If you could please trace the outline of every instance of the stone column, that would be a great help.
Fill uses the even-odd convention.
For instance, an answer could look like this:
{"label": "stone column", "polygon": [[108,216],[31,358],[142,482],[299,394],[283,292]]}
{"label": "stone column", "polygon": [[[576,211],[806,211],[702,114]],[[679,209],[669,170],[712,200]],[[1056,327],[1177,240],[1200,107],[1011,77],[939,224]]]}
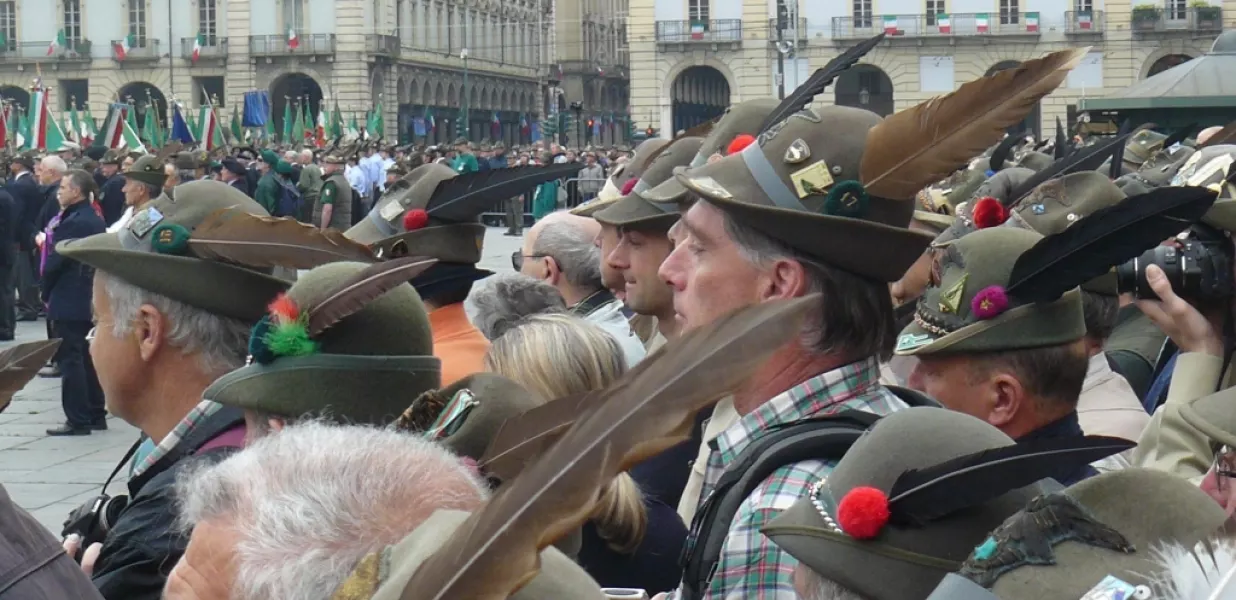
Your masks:
{"label": "stone column", "polygon": [[251,61],[249,37],[251,32],[250,23],[251,15],[249,2],[219,2],[218,7],[225,12],[221,17],[221,26],[220,36],[226,36],[228,56],[226,61],[225,90],[229,102],[240,102],[245,92],[253,90],[256,85],[256,70]]}

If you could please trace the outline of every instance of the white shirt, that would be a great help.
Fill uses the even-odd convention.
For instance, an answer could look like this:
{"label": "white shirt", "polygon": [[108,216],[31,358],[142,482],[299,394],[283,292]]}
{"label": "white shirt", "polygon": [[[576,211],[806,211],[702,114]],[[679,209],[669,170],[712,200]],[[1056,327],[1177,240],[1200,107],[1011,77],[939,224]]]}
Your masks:
{"label": "white shirt", "polygon": [[133,214],[133,206],[127,206],[121,217],[114,223],[105,230],[109,233],[116,233],[122,229],[131,221]]}
{"label": "white shirt", "polygon": [[632,367],[644,358],[646,351],[643,343],[631,329],[628,320],[622,312],[622,303],[617,299],[600,306],[584,317],[584,319],[598,326],[614,337],[618,342],[623,352],[628,368]]}
{"label": "white shirt", "polygon": [[365,189],[367,178],[363,170],[358,166],[354,166],[348,165],[345,170],[345,177],[348,181],[351,188],[358,194],[365,196],[369,196]]}
{"label": "white shirt", "polygon": [[[1089,367],[1077,407],[1079,423],[1084,433],[1089,436],[1103,436],[1119,438],[1137,442],[1150,421],[1150,415],[1146,413],[1136,394],[1125,378],[1111,369],[1105,353],[1099,353],[1089,358]],[[1131,467],[1132,450],[1097,461],[1091,465],[1101,473]]]}

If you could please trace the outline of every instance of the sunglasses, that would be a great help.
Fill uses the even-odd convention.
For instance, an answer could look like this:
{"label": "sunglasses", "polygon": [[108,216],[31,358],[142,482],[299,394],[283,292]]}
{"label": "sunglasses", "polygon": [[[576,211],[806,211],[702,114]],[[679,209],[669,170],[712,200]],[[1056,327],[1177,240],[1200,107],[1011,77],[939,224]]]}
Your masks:
{"label": "sunglasses", "polygon": [[525,255],[520,251],[514,251],[511,255],[511,263],[515,271],[519,271],[522,269],[522,265],[525,259],[539,259],[548,257],[548,255],[535,254],[531,255]]}

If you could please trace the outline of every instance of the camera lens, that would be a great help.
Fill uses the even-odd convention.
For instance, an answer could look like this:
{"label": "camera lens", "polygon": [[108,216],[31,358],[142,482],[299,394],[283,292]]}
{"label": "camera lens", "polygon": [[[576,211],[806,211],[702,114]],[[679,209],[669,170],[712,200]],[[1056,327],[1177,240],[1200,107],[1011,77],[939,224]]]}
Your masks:
{"label": "camera lens", "polygon": [[1159,246],[1145,252],[1140,256],[1116,267],[1117,286],[1120,293],[1129,293],[1139,299],[1158,299],[1156,295],[1149,285],[1146,276],[1146,269],[1151,265],[1157,265],[1162,269],[1175,290],[1181,290],[1184,277],[1182,271],[1180,258],[1177,249],[1172,246]]}

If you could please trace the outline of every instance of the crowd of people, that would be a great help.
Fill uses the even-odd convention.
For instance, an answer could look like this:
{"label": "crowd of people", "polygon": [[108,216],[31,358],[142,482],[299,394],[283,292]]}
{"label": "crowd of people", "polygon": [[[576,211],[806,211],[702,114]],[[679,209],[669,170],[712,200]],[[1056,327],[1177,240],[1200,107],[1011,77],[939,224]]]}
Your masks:
{"label": "crowd of people", "polygon": [[[955,92],[882,118],[859,108],[813,105],[813,99],[881,38],[844,52],[785,98],[738,102],[713,122],[624,151],[571,153],[554,146],[508,158],[504,147],[370,148],[343,139],[318,156],[243,149],[213,166],[192,154],[100,155],[98,166],[67,167],[63,157],[15,157],[8,190],[16,263],[17,317],[48,316],[68,421],[51,435],[89,435],[111,414],[143,432],[115,470],[127,469],[126,495],[102,495],[71,514],[57,538],[1,494],[0,598],[215,599],[576,598],[882,600],[1191,600],[1236,598],[1236,425],[1230,360],[1236,347],[1236,124],[1165,132],[1127,122],[1106,136],[1033,135],[1013,129],[1079,65],[1087,49],[1059,51],[963,85]],[[500,210],[521,245],[505,274],[480,269],[486,214]],[[536,218],[524,232],[525,201]]]}

